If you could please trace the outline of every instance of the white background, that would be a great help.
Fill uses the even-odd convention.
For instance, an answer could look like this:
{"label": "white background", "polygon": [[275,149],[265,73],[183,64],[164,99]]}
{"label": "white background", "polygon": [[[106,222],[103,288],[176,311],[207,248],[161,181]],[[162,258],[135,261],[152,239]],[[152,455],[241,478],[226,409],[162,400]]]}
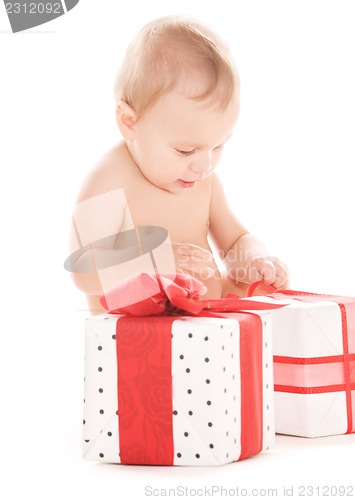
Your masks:
{"label": "white background", "polygon": [[354,484],[353,466],[349,461],[354,452],[354,435],[309,440],[278,436],[273,450],[246,461],[219,468],[205,469],[112,466],[84,462],[81,458],[82,380],[83,374],[83,333],[86,303],[62,266],[66,257],[70,215],[82,180],[101,155],[119,139],[114,120],[112,87],[116,71],[130,39],[144,23],[162,14],[191,13],[220,33],[230,45],[241,75],[241,115],[234,135],[225,151],[220,169],[230,203],[244,224],[264,241],[270,252],[285,260],[290,270],[292,288],[310,291],[355,295],[353,257],[355,253],[354,220],[355,210],[353,173],[355,166],[355,5],[353,1],[278,0],[206,0],[133,2],[81,0],[77,7],[61,18],[23,33],[12,34],[4,9],[0,6],[0,116],[1,290],[2,318],[0,359],[1,381],[1,435],[2,487],[11,486],[4,498],[89,498],[119,498],[127,488],[126,498],[144,498],[144,487],[150,485],[156,488],[187,486],[193,489],[215,484],[227,488],[279,488],[279,497],[284,487],[305,485]]}

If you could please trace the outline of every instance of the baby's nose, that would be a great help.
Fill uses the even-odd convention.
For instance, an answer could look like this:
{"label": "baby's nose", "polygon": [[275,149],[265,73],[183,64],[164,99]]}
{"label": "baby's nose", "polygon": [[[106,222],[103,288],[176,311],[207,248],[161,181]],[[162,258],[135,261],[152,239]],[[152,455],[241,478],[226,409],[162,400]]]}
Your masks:
{"label": "baby's nose", "polygon": [[191,165],[191,169],[195,172],[199,173],[202,172],[208,172],[212,167],[212,158],[210,153],[201,153],[197,155],[196,155]]}

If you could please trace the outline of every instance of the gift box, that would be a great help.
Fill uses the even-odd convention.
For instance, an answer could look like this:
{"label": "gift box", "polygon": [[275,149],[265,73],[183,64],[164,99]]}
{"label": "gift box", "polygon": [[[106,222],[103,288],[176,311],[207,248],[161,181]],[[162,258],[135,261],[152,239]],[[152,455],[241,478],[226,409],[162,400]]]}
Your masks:
{"label": "gift box", "polygon": [[[226,313],[223,306],[214,312],[209,300],[209,308],[195,317],[185,314],[146,316],[107,314],[89,317],[86,321],[85,363],[84,443],[83,454],[86,459],[105,462],[131,464],[206,466],[225,464],[254,455],[268,448],[274,440],[273,381],[270,311],[261,311]],[[158,304],[156,297],[152,303]]]}
{"label": "gift box", "polygon": [[322,436],[343,434],[355,432],[355,298],[334,296],[284,290],[280,292],[270,294],[266,297],[253,297],[253,300],[269,301],[271,304],[280,303],[286,306],[272,312],[275,406],[275,429],[277,433],[313,438]]}

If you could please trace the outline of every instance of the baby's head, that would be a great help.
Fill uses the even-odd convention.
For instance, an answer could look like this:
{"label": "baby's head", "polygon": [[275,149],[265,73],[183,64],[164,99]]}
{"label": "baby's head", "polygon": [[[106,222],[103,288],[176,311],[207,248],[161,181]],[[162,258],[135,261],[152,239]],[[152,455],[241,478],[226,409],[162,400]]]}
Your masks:
{"label": "baby's head", "polygon": [[216,103],[221,110],[225,109],[234,98],[238,98],[239,90],[239,77],[233,61],[226,46],[211,30],[195,21],[180,17],[171,16],[152,21],[144,27],[130,45],[123,63],[116,78],[114,89],[116,102],[122,101],[128,104],[139,117],[156,102],[160,97],[170,92],[177,91],[192,100],[210,103]]}

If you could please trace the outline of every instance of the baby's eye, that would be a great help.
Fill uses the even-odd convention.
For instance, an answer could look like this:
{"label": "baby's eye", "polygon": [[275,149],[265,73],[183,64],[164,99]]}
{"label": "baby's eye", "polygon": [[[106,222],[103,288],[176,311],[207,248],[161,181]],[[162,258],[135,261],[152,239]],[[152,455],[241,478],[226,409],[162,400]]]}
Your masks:
{"label": "baby's eye", "polygon": [[195,149],[188,151],[187,151],[176,149],[176,150],[180,155],[184,156],[188,156],[192,154],[196,151]]}

